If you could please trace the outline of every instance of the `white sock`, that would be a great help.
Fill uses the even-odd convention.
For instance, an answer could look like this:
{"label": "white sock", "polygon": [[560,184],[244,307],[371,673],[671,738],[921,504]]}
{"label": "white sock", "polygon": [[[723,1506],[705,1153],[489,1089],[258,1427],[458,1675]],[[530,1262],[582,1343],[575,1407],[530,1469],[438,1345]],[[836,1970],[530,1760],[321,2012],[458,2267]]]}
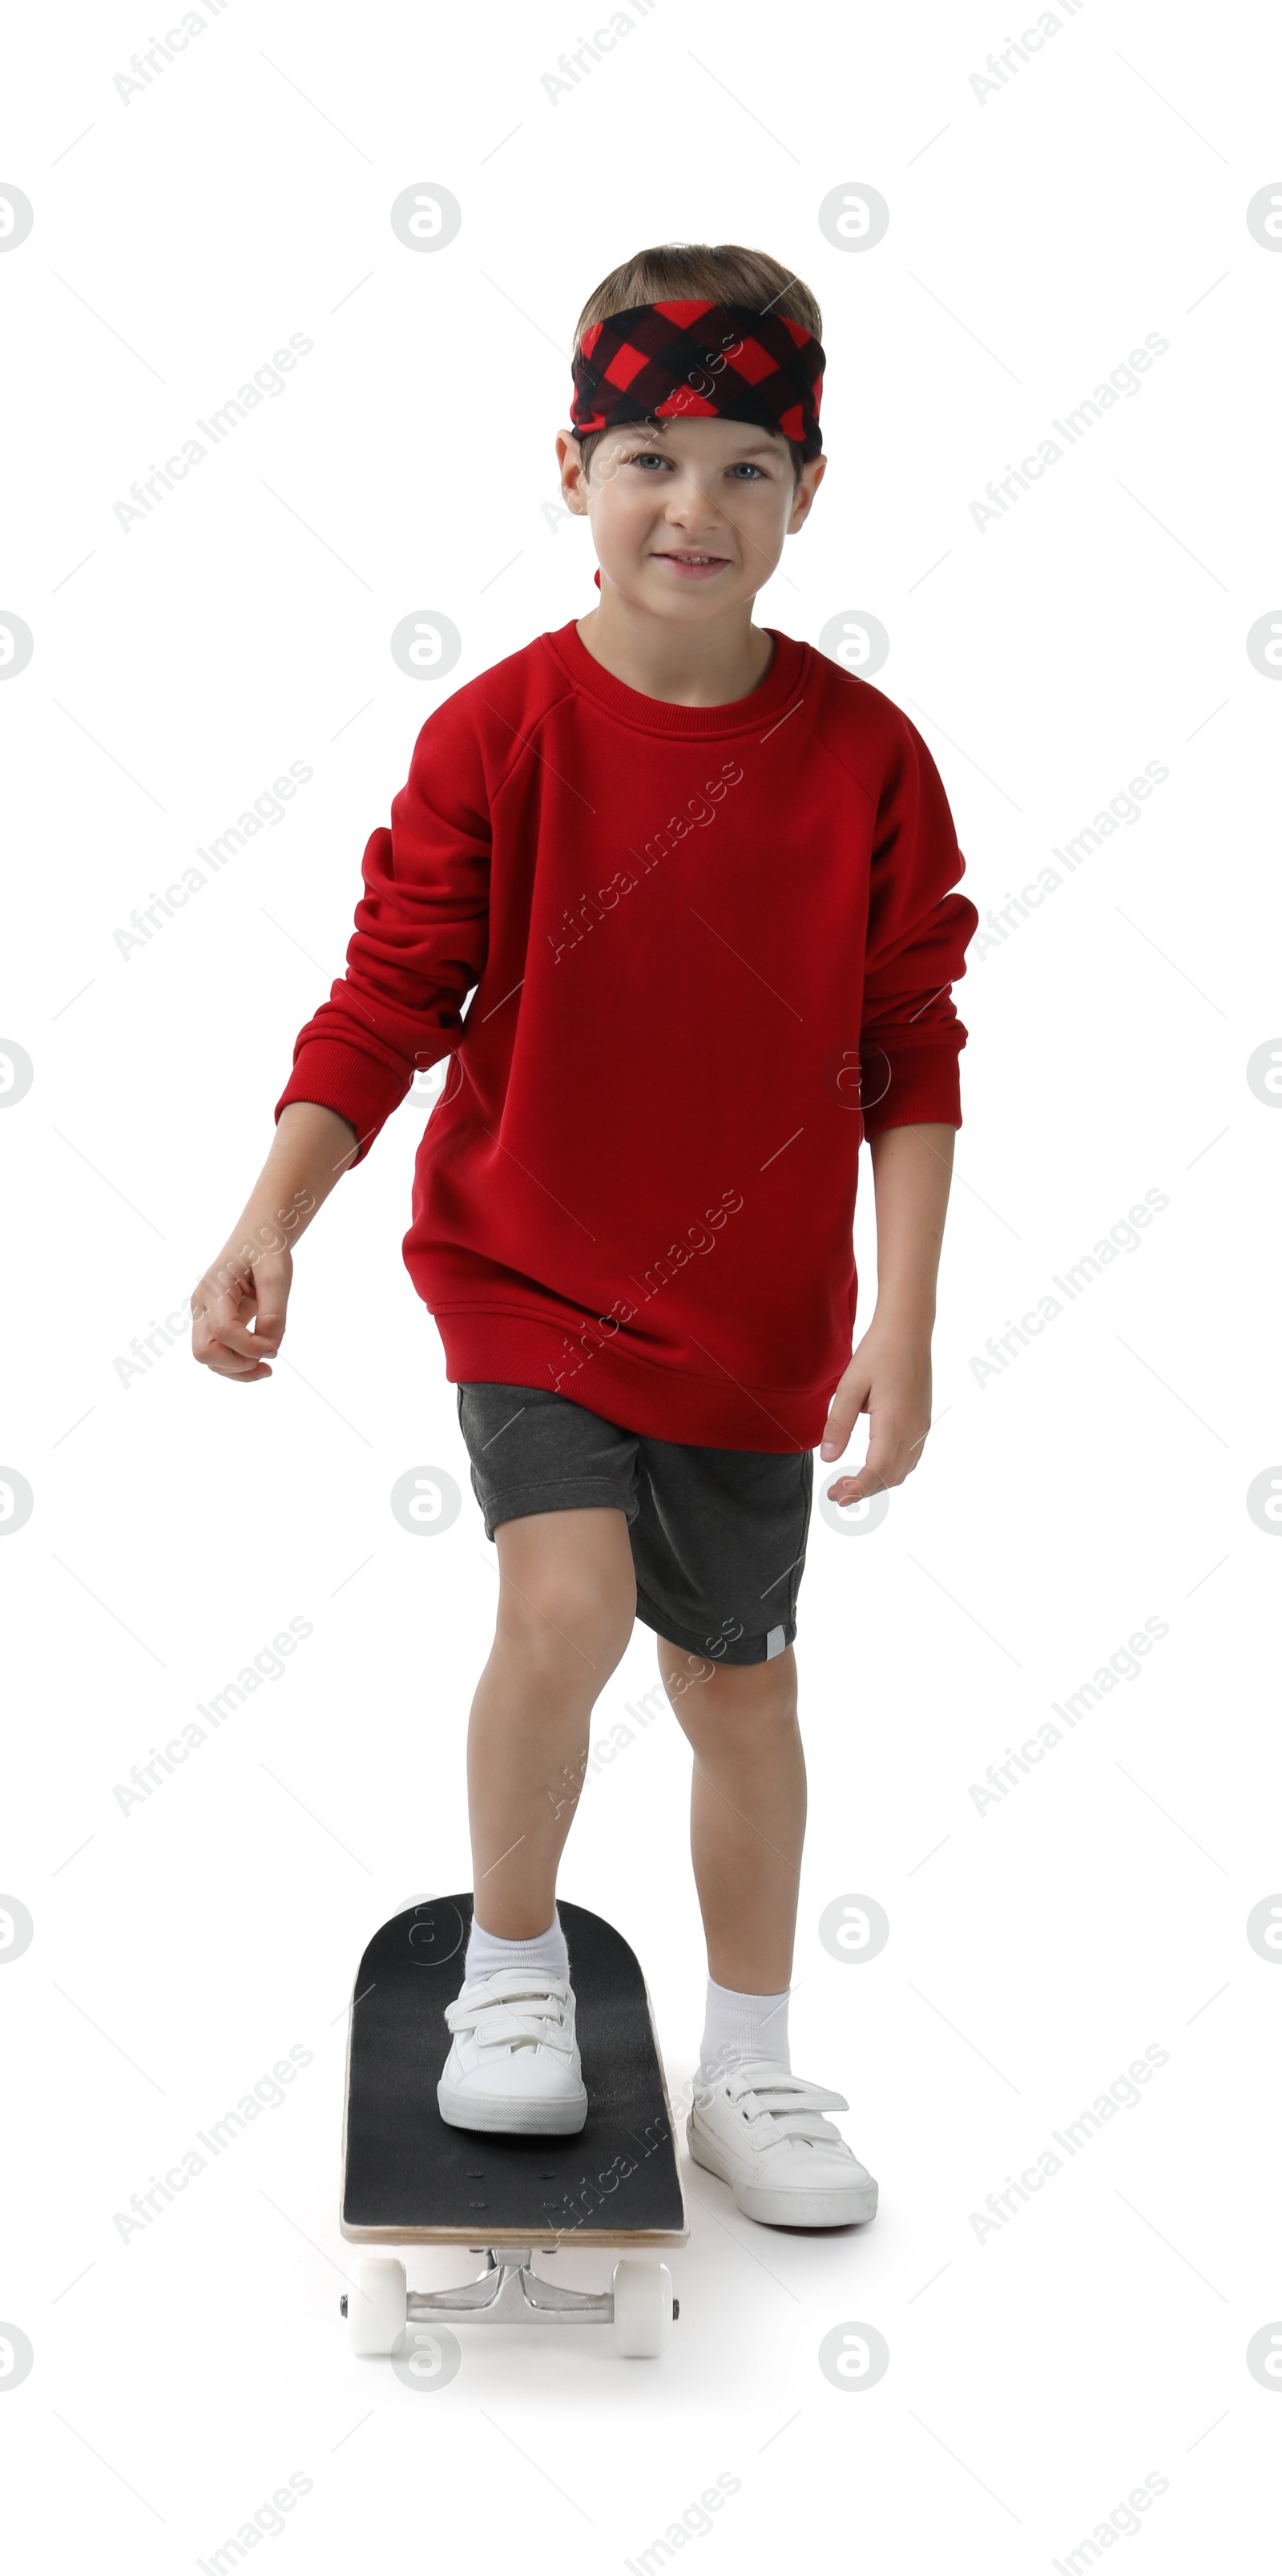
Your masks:
{"label": "white sock", "polygon": [[791,2072],[788,2033],[789,1987],[776,1994],[758,1995],[723,1988],[708,1978],[706,2014],[699,2073],[706,2080],[737,2062],[766,2058]]}
{"label": "white sock", "polygon": [[544,1968],[559,1976],[568,1975],[568,1949],[555,1906],[552,1921],[546,1932],[533,1938],[512,1940],[490,1933],[479,1924],[474,1913],[465,1958],[465,1980],[469,1981],[505,1968]]}

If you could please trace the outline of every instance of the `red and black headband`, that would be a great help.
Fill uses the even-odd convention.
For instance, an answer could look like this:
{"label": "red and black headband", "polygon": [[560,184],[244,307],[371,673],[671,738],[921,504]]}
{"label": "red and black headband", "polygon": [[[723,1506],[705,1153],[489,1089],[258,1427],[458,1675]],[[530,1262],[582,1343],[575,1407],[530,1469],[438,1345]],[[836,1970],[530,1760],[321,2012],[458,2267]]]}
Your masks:
{"label": "red and black headband", "polygon": [[586,327],[574,358],[571,420],[576,438],[625,423],[714,416],[772,428],[799,446],[806,461],[823,451],[818,419],[825,354],[819,342],[800,323],[737,304],[719,305],[707,299],[672,299],[629,309]]}

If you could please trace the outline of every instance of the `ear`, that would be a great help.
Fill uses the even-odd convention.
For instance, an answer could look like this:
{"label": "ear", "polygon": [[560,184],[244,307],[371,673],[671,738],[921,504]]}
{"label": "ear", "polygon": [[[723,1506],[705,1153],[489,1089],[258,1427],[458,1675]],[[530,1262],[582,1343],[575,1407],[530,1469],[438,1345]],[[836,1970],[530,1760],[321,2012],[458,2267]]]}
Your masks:
{"label": "ear", "polygon": [[556,434],[555,446],[563,503],[574,515],[588,516],[584,495],[581,450],[579,441],[565,429]]}
{"label": "ear", "polygon": [[796,533],[805,524],[816,493],[827,469],[827,458],[823,453],[803,465],[801,478],[797,486],[788,526],[788,533]]}

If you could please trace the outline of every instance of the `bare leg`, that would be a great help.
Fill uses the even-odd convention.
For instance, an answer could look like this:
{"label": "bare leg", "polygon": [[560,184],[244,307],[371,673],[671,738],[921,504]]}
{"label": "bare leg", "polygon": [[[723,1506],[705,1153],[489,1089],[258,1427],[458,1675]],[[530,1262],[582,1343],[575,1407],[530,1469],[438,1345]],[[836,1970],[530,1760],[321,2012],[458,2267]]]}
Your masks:
{"label": "bare leg", "polygon": [[751,1666],[716,1664],[659,1639],[659,1667],[665,1688],[694,1755],[691,1798],[691,1853],[707,1943],[709,1974],[717,1984],[743,1993],[778,1994],[790,1983],[806,1803],[806,1773],[797,1717],[797,1676],[793,1648],[765,1663]]}
{"label": "bare leg", "polygon": [[535,1939],[553,1920],[558,1860],[575,1812],[585,1773],[591,1710],[626,1649],[635,1619],[636,1590],[626,1514],[615,1507],[538,1513],[501,1523],[495,1531],[501,1585],[494,1643],[473,1697],[467,1758],[476,1917],[490,1933],[509,1939]]}

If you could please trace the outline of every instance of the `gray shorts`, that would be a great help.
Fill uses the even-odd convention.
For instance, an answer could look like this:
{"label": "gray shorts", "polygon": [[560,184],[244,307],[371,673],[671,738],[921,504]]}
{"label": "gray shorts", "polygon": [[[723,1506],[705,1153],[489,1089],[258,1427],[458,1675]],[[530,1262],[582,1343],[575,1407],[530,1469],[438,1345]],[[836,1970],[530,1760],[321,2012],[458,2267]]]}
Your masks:
{"label": "gray shorts", "polygon": [[626,1430],[549,1389],[494,1383],[465,1383],[458,1386],[458,1416],[488,1537],[508,1519],[561,1509],[612,1507],[626,1512],[637,1585],[637,1616],[682,1649],[736,1665],[767,1661],[793,1643],[812,1497],[813,1453],[771,1453],[672,1443]]}

